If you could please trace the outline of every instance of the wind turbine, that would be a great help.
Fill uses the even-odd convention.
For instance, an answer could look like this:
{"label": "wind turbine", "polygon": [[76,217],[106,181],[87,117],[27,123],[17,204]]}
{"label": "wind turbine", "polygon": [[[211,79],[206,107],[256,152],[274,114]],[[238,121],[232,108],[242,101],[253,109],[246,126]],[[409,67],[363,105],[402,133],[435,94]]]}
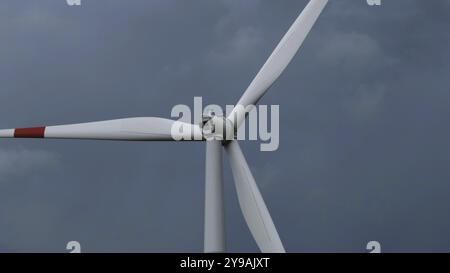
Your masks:
{"label": "wind turbine", "polygon": [[195,140],[206,141],[205,192],[204,252],[225,252],[224,203],[223,189],[222,146],[228,155],[234,179],[240,207],[246,222],[258,246],[262,252],[286,252],[256,183],[244,156],[235,137],[237,130],[244,121],[246,116],[245,110],[247,106],[255,105],[286,68],[297,52],[329,0],[311,0],[282,39],[242,96],[235,107],[227,117],[205,116],[203,124],[199,125],[155,117],[144,117],[130,118],[84,123],[42,127],[22,128],[0,130],[0,138],[49,138],[72,139],[115,140],[140,141],[158,141]]}

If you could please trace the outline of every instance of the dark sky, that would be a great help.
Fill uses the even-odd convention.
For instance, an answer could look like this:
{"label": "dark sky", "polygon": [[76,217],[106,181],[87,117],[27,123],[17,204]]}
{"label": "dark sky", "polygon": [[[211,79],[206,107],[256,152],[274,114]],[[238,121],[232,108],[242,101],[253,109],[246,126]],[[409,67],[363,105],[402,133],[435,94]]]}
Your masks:
{"label": "dark sky", "polygon": [[[450,50],[450,0],[382,0],[382,7],[369,7],[364,0],[331,0],[295,59],[260,103],[280,105],[280,148],[274,152],[259,152],[259,141],[240,142],[288,252],[364,252],[368,241],[379,240],[383,251],[450,251],[450,91]],[[194,96],[202,96],[205,103],[234,104],[285,32],[306,4],[306,0],[144,0],[82,0],[82,7],[68,7],[64,0],[6,0],[0,2],[0,127],[8,128],[69,123],[137,116],[169,116],[173,106],[180,103],[192,105]],[[64,252],[67,241],[78,240],[85,251],[201,252],[203,247],[204,143],[130,142],[1,139],[0,144],[0,251],[41,251]],[[227,162],[225,168],[228,248],[234,252],[258,251],[240,212]]]}

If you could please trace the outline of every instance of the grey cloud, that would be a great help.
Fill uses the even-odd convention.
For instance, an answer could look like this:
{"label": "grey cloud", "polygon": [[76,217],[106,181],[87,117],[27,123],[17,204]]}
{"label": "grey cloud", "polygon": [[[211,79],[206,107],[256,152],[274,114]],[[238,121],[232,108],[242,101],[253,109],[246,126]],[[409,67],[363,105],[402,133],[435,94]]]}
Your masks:
{"label": "grey cloud", "polygon": [[353,71],[357,71],[364,68],[376,65],[379,61],[385,64],[386,60],[379,60],[379,58],[385,58],[385,55],[382,51],[378,43],[372,38],[366,34],[356,33],[337,33],[329,34],[328,42],[323,44],[317,51],[318,60],[322,62],[325,65],[331,66],[336,69],[338,68]]}
{"label": "grey cloud", "polygon": [[364,85],[359,87],[351,94],[349,94],[348,100],[344,101],[343,105],[349,112],[350,116],[360,120],[364,120],[371,117],[374,114],[381,110],[381,105],[386,94],[386,88],[382,85],[378,85],[370,86]]}
{"label": "grey cloud", "polygon": [[243,62],[248,62],[254,54],[255,50],[264,40],[262,33],[255,29],[251,27],[244,28],[238,29],[231,39],[224,44],[219,45],[219,48],[213,49],[210,53],[207,58],[207,64],[215,66],[217,65],[238,66],[242,65]]}
{"label": "grey cloud", "polygon": [[[245,142],[242,146],[288,252],[347,251],[365,252],[365,244],[372,240],[380,241],[384,251],[449,251],[449,191],[450,132],[447,125],[449,115],[449,1],[400,0],[384,2],[381,8],[370,8],[364,1],[332,0],[293,62],[260,103],[280,105],[280,148],[275,152],[259,153],[259,143]],[[290,0],[282,1],[259,0],[247,1],[169,0],[134,1],[112,0],[85,0],[80,8],[68,7],[63,1],[45,0],[41,1],[9,0],[0,2],[0,127],[7,128],[97,120],[131,116],[169,116],[171,107],[180,103],[192,105],[193,96],[204,96],[204,103],[234,104],[307,1]],[[72,141],[33,141],[16,139],[0,141],[0,162],[9,183],[0,183],[0,251],[64,251],[67,241],[78,240],[85,251],[202,251],[204,170],[204,146],[199,143],[144,143]],[[228,240],[230,251],[257,251],[242,218],[227,162],[225,166]],[[20,164],[10,164],[15,157],[17,161],[32,160],[19,176]]]}
{"label": "grey cloud", "polygon": [[4,182],[6,182],[10,176],[26,176],[38,171],[43,168],[47,168],[56,167],[59,163],[58,156],[54,153],[48,151],[42,150],[30,150],[24,149],[17,148],[13,149],[0,149],[0,179]]}

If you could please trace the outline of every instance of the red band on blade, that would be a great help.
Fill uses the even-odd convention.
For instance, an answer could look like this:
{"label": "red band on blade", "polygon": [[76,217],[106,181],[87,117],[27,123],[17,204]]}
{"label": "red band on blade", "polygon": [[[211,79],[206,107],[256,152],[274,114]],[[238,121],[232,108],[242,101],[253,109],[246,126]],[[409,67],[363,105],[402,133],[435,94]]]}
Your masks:
{"label": "red band on blade", "polygon": [[44,138],[45,127],[36,127],[32,128],[21,128],[15,129],[14,133],[14,137],[17,138]]}

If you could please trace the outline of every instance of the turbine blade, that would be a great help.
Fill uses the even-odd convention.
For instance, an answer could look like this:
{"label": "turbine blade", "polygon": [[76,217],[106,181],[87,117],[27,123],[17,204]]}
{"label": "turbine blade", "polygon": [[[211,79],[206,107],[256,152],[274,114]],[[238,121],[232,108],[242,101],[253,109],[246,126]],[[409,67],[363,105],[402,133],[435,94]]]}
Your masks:
{"label": "turbine blade", "polygon": [[199,126],[187,123],[162,118],[150,117],[138,117],[134,118],[128,118],[94,122],[53,126],[41,127],[23,128],[0,130],[0,138],[47,138],[70,139],[117,140],[142,141],[158,141],[181,140],[202,140],[202,132]]}
{"label": "turbine blade", "polygon": [[235,123],[235,128],[239,128],[245,118],[245,108],[250,105],[255,105],[286,68],[297,52],[319,16],[329,0],[311,0],[287,32],[249,86],[242,96],[233,110],[227,118]]}
{"label": "turbine blade", "polygon": [[206,153],[205,176],[205,216],[204,251],[206,253],[212,253],[225,252],[225,233],[224,210],[224,203],[222,159],[222,145],[221,141],[214,140],[206,142]]}
{"label": "turbine blade", "polygon": [[237,192],[239,202],[243,215],[252,234],[257,244],[262,252],[268,252],[272,253],[279,252],[285,252],[284,248],[268,210],[266,206],[252,174],[237,141],[233,140],[226,145],[225,148],[228,154]]}

